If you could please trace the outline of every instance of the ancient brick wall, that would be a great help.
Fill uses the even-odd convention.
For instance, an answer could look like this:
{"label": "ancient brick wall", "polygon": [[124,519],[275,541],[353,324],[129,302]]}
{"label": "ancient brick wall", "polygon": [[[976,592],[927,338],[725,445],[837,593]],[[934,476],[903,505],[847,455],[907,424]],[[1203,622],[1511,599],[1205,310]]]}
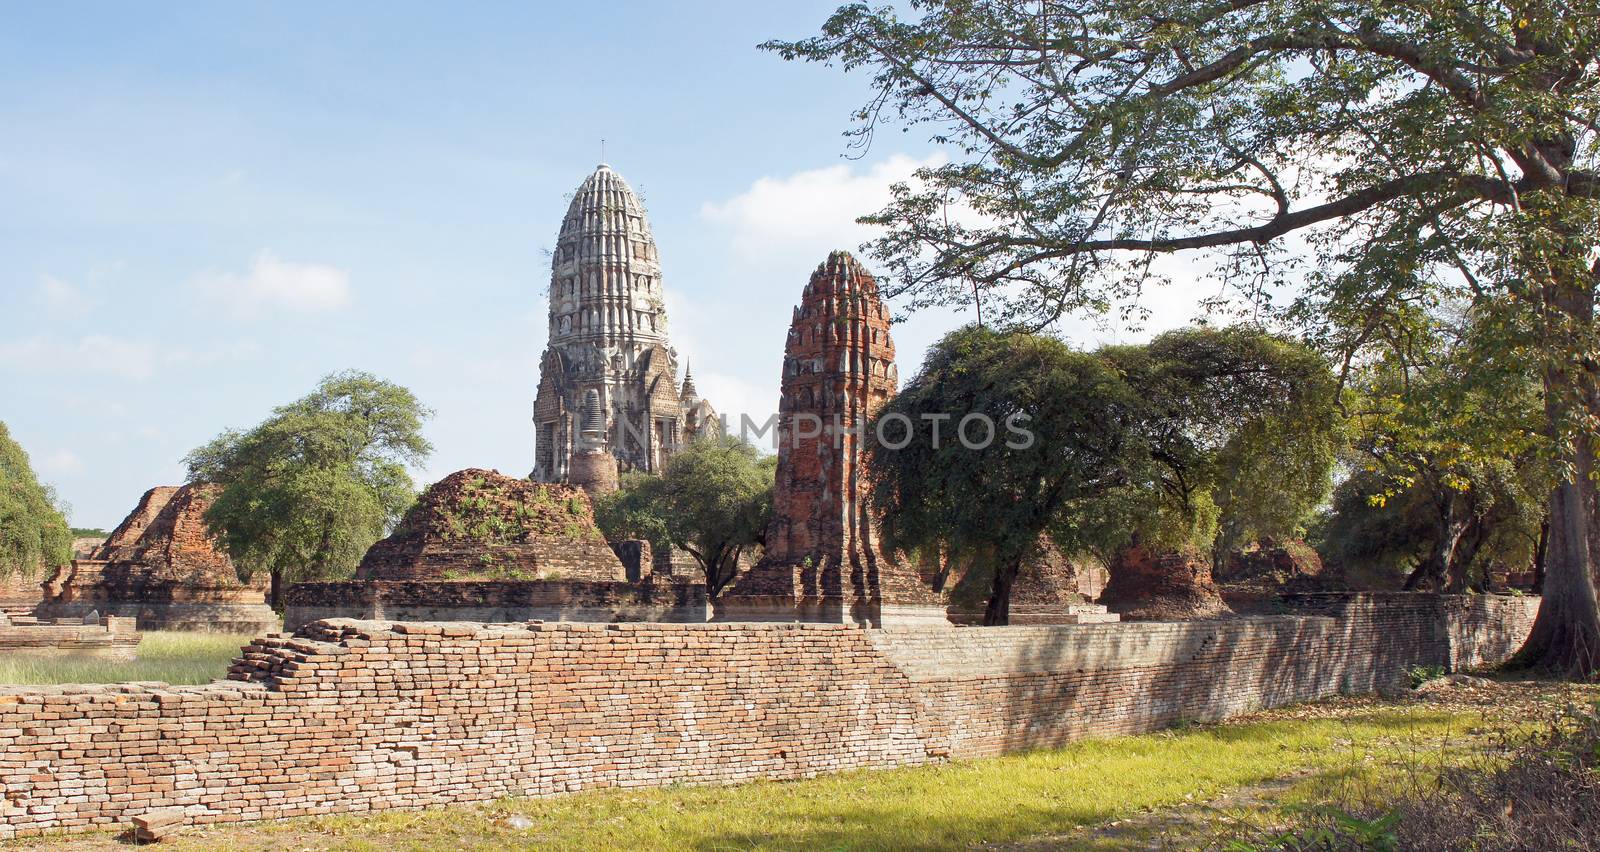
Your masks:
{"label": "ancient brick wall", "polygon": [[1186,721],[1214,721],[1258,709],[1346,693],[1370,692],[1403,682],[1410,667],[1436,665],[1455,671],[1507,659],[1528,633],[1537,610],[1538,598],[1475,597],[1466,599],[1435,595],[1346,595],[1317,595],[1290,604],[1311,614],[1194,621],[945,631],[888,629],[871,633],[875,643],[920,687],[932,739],[959,756],[987,756],[1023,748],[1058,745],[1085,737],[1141,733]]}
{"label": "ancient brick wall", "polygon": [[251,648],[239,672],[248,682],[165,689],[134,686],[0,689],[0,837],[120,822],[151,807],[185,807],[194,821],[217,822],[482,801],[510,795],[546,795],[585,788],[797,778],[849,768],[917,763],[929,759],[913,688],[857,629],[841,626],[707,625],[553,625],[505,626],[344,623],[289,641],[265,641]]}
{"label": "ancient brick wall", "polygon": [[316,620],[344,618],[402,621],[462,621],[504,623],[533,620],[583,622],[644,622],[705,623],[710,610],[705,585],[692,579],[648,576],[640,582],[545,581],[361,581],[298,583],[285,591],[284,628],[291,631]]}
{"label": "ancient brick wall", "polygon": [[876,631],[841,625],[712,624],[532,625],[407,624],[333,621],[310,625],[299,637],[259,639],[234,667],[238,682],[179,688],[124,686],[0,688],[0,837],[123,822],[132,814],[158,807],[184,807],[193,822],[216,822],[426,806],[593,788],[796,778],[853,767],[888,767],[1056,744],[1084,736],[1142,732],[1183,720],[1221,718],[1247,710],[1372,688],[1402,678],[1405,667],[1500,658],[1527,630],[1538,599],[1413,596],[1320,596],[1296,603],[1312,614],[1203,622],[995,628],[906,628]]}

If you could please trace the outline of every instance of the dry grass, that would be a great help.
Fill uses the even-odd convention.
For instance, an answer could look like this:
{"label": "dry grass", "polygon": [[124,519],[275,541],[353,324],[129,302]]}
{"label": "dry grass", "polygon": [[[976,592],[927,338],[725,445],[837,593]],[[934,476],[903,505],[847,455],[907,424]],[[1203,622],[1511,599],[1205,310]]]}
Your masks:
{"label": "dry grass", "polygon": [[230,663],[252,637],[240,635],[182,632],[152,632],[144,633],[135,661],[113,661],[86,656],[38,656],[22,654],[0,658],[0,684],[25,684],[110,683],[134,681],[160,681],[172,684],[202,684],[225,676]]}

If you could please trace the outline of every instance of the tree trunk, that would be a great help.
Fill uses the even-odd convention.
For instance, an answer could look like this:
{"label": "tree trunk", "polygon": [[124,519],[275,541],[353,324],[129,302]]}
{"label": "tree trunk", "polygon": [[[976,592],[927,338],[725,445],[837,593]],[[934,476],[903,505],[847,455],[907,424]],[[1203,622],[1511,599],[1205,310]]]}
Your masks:
{"label": "tree trunk", "polygon": [[[1458,510],[1459,501],[1454,495],[1444,494],[1439,505],[1434,540],[1428,555],[1409,576],[1403,587],[1404,591],[1415,591],[1425,580],[1429,585],[1429,591],[1444,591],[1459,542],[1469,523]],[[1454,586],[1454,580],[1450,577],[1450,585]]]}
{"label": "tree trunk", "polygon": [[[1592,479],[1594,444],[1589,433],[1590,424],[1583,421],[1562,456],[1568,466],[1563,481],[1556,486],[1550,498],[1542,605],[1527,641],[1514,660],[1515,665],[1573,678],[1589,678],[1600,670],[1600,607],[1597,603],[1593,543],[1598,533],[1596,518],[1596,485]],[[1595,377],[1572,359],[1556,358],[1545,370],[1544,383],[1548,433],[1558,441],[1567,430],[1574,408],[1593,416],[1597,407]],[[1543,291],[1547,313],[1582,332],[1593,331],[1595,274],[1592,269],[1588,279],[1575,286],[1547,285]]]}
{"label": "tree trunk", "polygon": [[[1450,563],[1448,592],[1454,594],[1464,593],[1468,590],[1473,564],[1488,534],[1489,525],[1481,515],[1474,514],[1468,523],[1459,541]],[[1489,583],[1488,570],[1479,573],[1478,582],[1471,586],[1479,591],[1487,591]]]}
{"label": "tree trunk", "polygon": [[1542,593],[1550,528],[1548,515],[1541,523],[1540,530],[1535,549],[1533,567],[1534,578],[1532,588],[1535,593]]}
{"label": "tree trunk", "polygon": [[1518,665],[1568,677],[1587,678],[1600,669],[1600,613],[1593,579],[1589,537],[1594,518],[1588,507],[1593,503],[1594,486],[1585,476],[1572,478],[1556,487],[1550,501],[1551,518],[1542,591],[1542,604],[1530,635],[1515,661]]}
{"label": "tree trunk", "polygon": [[1022,561],[1021,556],[997,560],[995,567],[992,589],[984,617],[984,626],[1004,626],[1009,624],[1009,605],[1013,586],[1020,569]]}
{"label": "tree trunk", "polygon": [[281,599],[282,577],[280,569],[273,568],[269,573],[268,605],[276,612],[282,613],[284,607]]}

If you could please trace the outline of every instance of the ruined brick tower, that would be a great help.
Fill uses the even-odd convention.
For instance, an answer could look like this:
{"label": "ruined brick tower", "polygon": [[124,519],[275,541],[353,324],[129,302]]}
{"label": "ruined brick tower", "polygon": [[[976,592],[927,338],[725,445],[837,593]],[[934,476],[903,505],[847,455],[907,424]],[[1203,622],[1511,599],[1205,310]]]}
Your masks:
{"label": "ruined brick tower", "polygon": [[[553,260],[549,290],[549,343],[542,358],[535,406],[535,464],[532,476],[538,481],[591,486],[595,479],[615,481],[617,469],[656,471],[670,451],[695,434],[686,425],[695,404],[683,401],[678,386],[676,353],[668,341],[659,255],[641,202],[621,176],[603,163],[578,187],[562,223]],[[593,394],[599,398],[598,423],[584,424],[584,404]],[[585,437],[597,425],[598,443]],[[705,422],[704,411],[696,410],[695,423]],[[602,461],[610,471],[597,470]]]}
{"label": "ruined brick tower", "polygon": [[760,620],[850,622],[872,625],[918,622],[946,623],[943,607],[912,566],[885,551],[867,503],[869,486],[858,430],[898,389],[888,314],[880,299],[874,278],[847,252],[835,251],[813,273],[793,314],[785,351],[779,410],[779,455],[772,517],[763,560],[717,600],[718,621]]}

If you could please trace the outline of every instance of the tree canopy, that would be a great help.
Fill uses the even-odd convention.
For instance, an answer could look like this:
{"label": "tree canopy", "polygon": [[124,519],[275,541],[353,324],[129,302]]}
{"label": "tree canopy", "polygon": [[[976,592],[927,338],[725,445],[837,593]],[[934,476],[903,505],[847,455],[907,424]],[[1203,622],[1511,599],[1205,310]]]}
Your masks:
{"label": "tree canopy", "polygon": [[1160,279],[1159,255],[1189,250],[1211,253],[1224,280],[1260,304],[1282,287],[1302,287],[1308,313],[1335,321],[1345,342],[1358,349],[1396,306],[1447,291],[1478,317],[1485,352],[1525,355],[1543,384],[1547,452],[1561,475],[1550,496],[1551,530],[1545,600],[1524,658],[1541,667],[1587,675],[1600,670],[1600,612],[1593,578],[1600,527],[1592,478],[1600,400],[1600,342],[1594,319],[1600,215],[1600,15],[1560,0],[1466,2],[1462,0],[1247,0],[1219,3],[1154,0],[923,0],[905,12],[856,4],[840,7],[814,38],[766,44],[787,58],[836,63],[872,73],[873,93],[853,133],[864,143],[887,121],[925,129],[954,156],[895,189],[890,205],[864,219],[887,228],[870,250],[892,273],[884,292],[912,306],[978,303],[994,317],[1042,326],[1070,312],[1122,303]]}
{"label": "tree canopy", "polygon": [[33,579],[43,569],[51,569],[65,564],[71,559],[71,531],[50,487],[39,482],[23,449],[12,437],[5,423],[0,421],[0,579],[11,574]]}
{"label": "tree canopy", "polygon": [[712,435],[688,443],[669,458],[660,475],[637,473],[625,475],[618,491],[603,496],[596,502],[596,520],[609,539],[642,538],[656,547],[674,547],[689,553],[702,567],[709,596],[716,597],[737,575],[739,557],[762,540],[771,516],[776,457],[762,457],[754,446],[729,435]]}
{"label": "tree canopy", "polygon": [[882,531],[886,544],[898,550],[990,555],[996,564],[984,623],[996,625],[1008,622],[1011,587],[1022,563],[1068,504],[1092,500],[1126,483],[1131,423],[1138,405],[1129,388],[1105,360],[1074,351],[1054,337],[967,326],[951,333],[930,349],[918,374],[878,412],[867,434],[868,469],[873,481],[873,503],[883,516]]}
{"label": "tree canopy", "polygon": [[[1135,542],[1158,548],[1230,549],[1252,538],[1292,534],[1326,493],[1338,437],[1333,377],[1322,358],[1304,346],[1249,328],[1195,328],[1169,332],[1144,345],[1115,346],[1084,354],[1049,335],[968,326],[950,334],[931,349],[921,370],[878,414],[869,445],[874,501],[882,513],[886,542],[898,549],[985,556],[996,561],[986,624],[1007,623],[1011,582],[1044,534],[1069,553],[1093,552],[1107,562]],[[995,423],[995,440],[981,443],[988,429],[976,424],[963,442],[962,423]]]}
{"label": "tree canopy", "polygon": [[388,531],[415,498],[415,488],[406,466],[420,464],[433,449],[421,434],[422,422],[430,413],[409,390],[358,370],[327,375],[310,395],[276,409],[264,422],[245,432],[230,430],[186,456],[190,481],[220,483],[222,491],[205,516],[205,522],[243,572],[269,571],[274,584],[315,579],[349,578],[368,548]]}
{"label": "tree canopy", "polygon": [[1369,357],[1350,366],[1348,402],[1353,432],[1345,461],[1352,474],[1342,485],[1321,531],[1328,554],[1356,569],[1402,569],[1404,587],[1457,591],[1483,584],[1492,566],[1521,569],[1533,564],[1545,519],[1543,497],[1555,483],[1542,438],[1543,412],[1537,372],[1511,352],[1492,358],[1472,350],[1484,344],[1476,322],[1433,309],[1390,318],[1383,333],[1365,347]]}
{"label": "tree canopy", "polygon": [[1231,550],[1259,538],[1291,538],[1327,494],[1341,435],[1335,380],[1322,356],[1302,344],[1246,326],[1225,328],[1195,327],[1161,334],[1145,345],[1106,347],[1099,354],[1117,366],[1140,405],[1134,422],[1140,450],[1126,486],[1110,496],[1110,504],[1099,516],[1122,519],[1121,528],[1103,532],[1103,542],[1117,548],[1134,539],[1161,548],[1198,547],[1219,565]]}

